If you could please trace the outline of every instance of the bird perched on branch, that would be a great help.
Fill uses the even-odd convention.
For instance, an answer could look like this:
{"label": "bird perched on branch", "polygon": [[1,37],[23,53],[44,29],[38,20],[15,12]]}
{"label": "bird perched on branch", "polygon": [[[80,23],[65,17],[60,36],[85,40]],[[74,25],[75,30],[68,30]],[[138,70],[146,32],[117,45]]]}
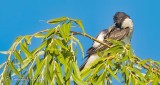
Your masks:
{"label": "bird perched on branch", "polygon": [[[100,32],[98,36],[97,35],[96,39],[107,44],[112,44],[105,39],[111,39],[121,41],[125,43],[125,44],[129,44],[131,40],[133,29],[133,23],[130,17],[130,15],[129,17],[126,13],[122,12],[118,12],[116,13],[115,14],[113,18],[114,22],[114,24],[110,27],[108,28],[110,29],[106,29]],[[85,62],[83,62],[85,63],[81,65],[80,70],[82,70],[82,69],[90,67],[90,64],[94,62],[94,61],[100,57],[97,55],[97,51],[101,51],[107,49],[107,46],[101,44],[95,41],[94,41],[92,45],[92,47],[90,47],[87,51],[88,56]]]}

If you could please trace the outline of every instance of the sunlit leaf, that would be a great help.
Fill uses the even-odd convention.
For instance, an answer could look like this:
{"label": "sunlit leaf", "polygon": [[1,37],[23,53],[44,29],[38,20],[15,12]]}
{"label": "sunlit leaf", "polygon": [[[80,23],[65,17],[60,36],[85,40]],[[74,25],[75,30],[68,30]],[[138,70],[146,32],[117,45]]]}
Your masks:
{"label": "sunlit leaf", "polygon": [[49,24],[54,24],[65,21],[69,19],[68,17],[59,17],[61,18],[56,18],[48,21]]}
{"label": "sunlit leaf", "polygon": [[75,62],[74,63],[73,61],[72,66],[74,70],[74,73],[76,77],[80,78],[80,73],[79,68]]}
{"label": "sunlit leaf", "polygon": [[35,53],[42,49],[42,48],[46,47],[47,43],[47,41],[44,41],[41,45],[32,51],[32,54],[35,55]]}
{"label": "sunlit leaf", "polygon": [[47,38],[52,34],[55,32],[56,28],[51,28],[47,33],[45,36],[45,38]]}
{"label": "sunlit leaf", "polygon": [[81,79],[77,77],[73,74],[72,73],[72,77],[75,82],[79,85],[88,85],[86,83],[81,80]]}
{"label": "sunlit leaf", "polygon": [[42,67],[43,69],[44,63],[46,61],[42,60],[40,64],[39,62],[39,66],[37,63],[37,68],[35,73],[34,78],[38,78],[36,77],[41,73]]}
{"label": "sunlit leaf", "polygon": [[152,85],[158,85],[159,81],[158,83],[158,77],[157,75],[154,79],[154,82],[153,80]]}
{"label": "sunlit leaf", "polygon": [[83,58],[84,56],[84,50],[82,45],[78,39],[74,37],[72,38],[78,43],[82,53]]}
{"label": "sunlit leaf", "polygon": [[84,69],[81,71],[81,77],[82,79],[88,76],[92,71],[92,69],[88,68]]}
{"label": "sunlit leaf", "polygon": [[21,56],[18,52],[18,51],[15,50],[14,52],[14,56],[19,60],[22,65],[23,61],[23,60]]}
{"label": "sunlit leaf", "polygon": [[20,74],[11,61],[8,61],[8,64],[11,69],[17,76],[21,77],[21,75]]}
{"label": "sunlit leaf", "polygon": [[55,43],[65,49],[67,50],[69,49],[65,46],[64,45],[61,40],[57,39],[53,41],[55,42]]}
{"label": "sunlit leaf", "polygon": [[103,82],[102,81],[106,78],[106,75],[107,71],[105,70],[100,76],[97,81],[96,84],[99,85]]}
{"label": "sunlit leaf", "polygon": [[136,85],[135,78],[134,76],[131,76],[131,80],[133,85]]}
{"label": "sunlit leaf", "polygon": [[120,81],[118,77],[115,75],[113,71],[108,68],[106,68],[109,73],[117,80]]}
{"label": "sunlit leaf", "polygon": [[67,80],[67,82],[71,80],[69,79],[71,75],[72,71],[72,67],[70,63],[67,67],[68,67],[66,73],[65,80]]}
{"label": "sunlit leaf", "polygon": [[24,37],[22,36],[18,36],[14,42],[9,50],[9,51],[13,51],[21,41]]}
{"label": "sunlit leaf", "polygon": [[56,72],[57,76],[60,80],[60,81],[63,85],[64,82],[62,74],[62,72],[61,68],[59,64],[55,62],[56,68]]}
{"label": "sunlit leaf", "polygon": [[27,44],[31,44],[31,42],[32,36],[24,36],[25,40],[26,38]]}
{"label": "sunlit leaf", "polygon": [[27,58],[34,58],[34,57],[28,49],[22,44],[20,44],[20,46],[21,50],[25,53]]}
{"label": "sunlit leaf", "polygon": [[83,33],[85,33],[84,26],[83,28],[82,21],[80,20],[77,20],[75,21],[77,25],[78,24],[80,28],[81,28]]}

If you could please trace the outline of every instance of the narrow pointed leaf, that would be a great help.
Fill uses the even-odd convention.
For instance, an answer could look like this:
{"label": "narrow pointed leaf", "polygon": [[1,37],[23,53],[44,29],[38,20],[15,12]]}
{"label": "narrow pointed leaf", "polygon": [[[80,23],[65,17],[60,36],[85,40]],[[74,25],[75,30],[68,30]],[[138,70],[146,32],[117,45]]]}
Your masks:
{"label": "narrow pointed leaf", "polygon": [[16,49],[14,52],[14,56],[19,60],[21,64],[23,63],[23,59],[22,58]]}
{"label": "narrow pointed leaf", "polygon": [[28,58],[34,58],[34,57],[28,49],[22,44],[20,44],[20,49],[25,53]]}
{"label": "narrow pointed leaf", "polygon": [[56,18],[48,21],[49,24],[54,24],[68,20],[68,17],[59,17],[61,18]]}
{"label": "narrow pointed leaf", "polygon": [[104,82],[105,77],[106,79],[106,73],[108,72],[104,71],[100,76],[97,81],[96,84],[99,85],[100,85],[103,80]]}
{"label": "narrow pointed leaf", "polygon": [[109,70],[109,72],[116,80],[120,81],[118,77],[115,75],[113,71],[108,68],[106,68],[108,72]]}
{"label": "narrow pointed leaf", "polygon": [[81,80],[81,79],[77,77],[73,74],[72,77],[75,82],[79,85],[88,85],[86,83]]}
{"label": "narrow pointed leaf", "polygon": [[8,64],[11,69],[17,76],[21,77],[21,76],[17,69],[16,69],[11,61],[8,61]]}
{"label": "narrow pointed leaf", "polygon": [[78,43],[82,53],[82,57],[84,57],[84,50],[82,45],[78,39],[74,37],[72,38]]}
{"label": "narrow pointed leaf", "polygon": [[62,74],[62,72],[61,68],[59,64],[55,62],[56,68],[56,73],[59,78],[61,83],[63,84],[64,82]]}
{"label": "narrow pointed leaf", "polygon": [[34,50],[32,52],[33,55],[36,55],[34,54],[43,48],[46,47],[47,43],[47,40],[45,41],[38,47]]}
{"label": "narrow pointed leaf", "polygon": [[79,68],[75,62],[74,63],[73,61],[72,66],[74,70],[74,73],[76,77],[80,78],[80,73]]}
{"label": "narrow pointed leaf", "polygon": [[47,38],[52,34],[54,33],[56,29],[55,28],[51,28],[47,33],[45,36],[45,38]]}
{"label": "narrow pointed leaf", "polygon": [[81,28],[83,33],[85,33],[85,31],[81,20],[77,20],[76,23],[77,24],[78,24],[80,28]]}

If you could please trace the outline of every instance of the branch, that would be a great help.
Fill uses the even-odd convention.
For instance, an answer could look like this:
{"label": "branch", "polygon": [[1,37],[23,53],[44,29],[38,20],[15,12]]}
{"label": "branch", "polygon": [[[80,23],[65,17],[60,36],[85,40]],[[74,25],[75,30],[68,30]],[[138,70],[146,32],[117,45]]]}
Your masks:
{"label": "branch", "polygon": [[[146,63],[145,65],[142,65],[142,67],[148,70],[150,70],[148,69],[152,66],[151,65]],[[159,68],[154,67],[156,68],[152,68],[151,71],[154,72],[158,72],[158,74],[160,74],[160,70],[157,69]],[[135,62],[137,64],[141,63],[140,62],[140,61],[137,57],[133,57],[136,59]]]}
{"label": "branch", "polygon": [[90,39],[95,41],[99,43],[108,47],[109,49],[111,46],[105,43],[100,41],[93,37],[85,33],[83,33],[71,31],[71,33],[73,33],[75,35],[80,35],[90,38]]}

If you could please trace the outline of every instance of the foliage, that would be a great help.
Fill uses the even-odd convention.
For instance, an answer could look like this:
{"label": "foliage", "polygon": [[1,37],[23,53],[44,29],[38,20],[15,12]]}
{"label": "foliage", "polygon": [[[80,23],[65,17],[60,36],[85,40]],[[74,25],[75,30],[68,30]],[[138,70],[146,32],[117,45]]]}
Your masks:
{"label": "foliage", "polygon": [[[101,58],[96,61],[97,62],[92,63],[90,67],[80,71],[77,64],[76,55],[80,47],[83,57],[84,55],[83,47],[80,42],[74,35],[81,35],[87,37],[100,43],[105,45],[105,44],[86,34],[83,26],[81,21],[76,19],[72,19],[67,17],[62,17],[55,19],[51,20],[47,23],[54,24],[55,27],[45,30],[36,33],[32,35],[20,36],[16,39],[11,47],[8,51],[0,52],[7,55],[7,61],[1,64],[0,67],[3,70],[0,76],[0,81],[1,85],[9,85],[14,82],[17,84],[21,84],[26,85],[24,84],[35,85],[58,85],[69,85],[75,83],[79,85],[90,85],[94,84],[99,85],[108,84],[112,84],[113,78],[120,82],[126,85],[130,85],[131,84],[136,85],[140,84],[141,85],[151,84],[156,85],[160,82],[160,62],[154,61],[150,59],[142,60],[135,55],[134,54],[130,45],[124,45],[122,42],[113,40],[107,40],[114,44],[110,48],[97,53]],[[30,49],[32,38],[42,39],[42,43],[37,47],[32,50]],[[82,33],[76,32],[71,31],[71,28],[75,25],[82,29]]]}

